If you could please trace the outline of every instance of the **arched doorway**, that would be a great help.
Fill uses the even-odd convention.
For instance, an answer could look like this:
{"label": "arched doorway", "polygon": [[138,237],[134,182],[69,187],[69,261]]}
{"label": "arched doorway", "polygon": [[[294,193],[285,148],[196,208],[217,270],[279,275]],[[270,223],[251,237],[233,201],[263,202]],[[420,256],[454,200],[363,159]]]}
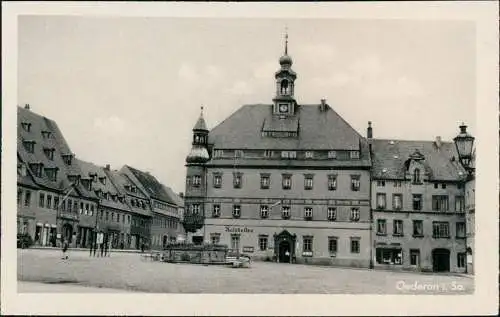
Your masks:
{"label": "arched doorway", "polygon": [[290,234],[287,230],[283,230],[280,234],[274,234],[274,257],[276,262],[283,263],[295,263],[295,252],[296,234]]}
{"label": "arched doorway", "polygon": [[290,263],[291,257],[291,249],[290,242],[286,240],[285,241],[281,241],[279,244],[279,252],[278,261],[281,263]]}
{"label": "arched doorway", "polygon": [[73,227],[71,224],[67,223],[63,225],[62,230],[62,241],[67,240],[69,244],[70,243],[72,242],[73,231]]}
{"label": "arched doorway", "polygon": [[447,249],[441,248],[437,248],[432,251],[432,255],[433,271],[436,272],[449,272],[450,270],[450,251]]}

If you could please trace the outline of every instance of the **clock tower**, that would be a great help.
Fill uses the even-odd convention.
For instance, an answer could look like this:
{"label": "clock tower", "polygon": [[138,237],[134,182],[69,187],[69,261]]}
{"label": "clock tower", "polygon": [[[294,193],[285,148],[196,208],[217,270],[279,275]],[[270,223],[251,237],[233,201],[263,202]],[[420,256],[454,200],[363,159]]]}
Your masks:
{"label": "clock tower", "polygon": [[292,64],[292,58],[288,54],[288,33],[285,36],[285,46],[284,55],[279,59],[280,69],[275,73],[276,85],[276,95],[273,99],[273,113],[282,116],[289,116],[295,113],[296,102],[294,98],[294,93],[296,74],[291,68]]}

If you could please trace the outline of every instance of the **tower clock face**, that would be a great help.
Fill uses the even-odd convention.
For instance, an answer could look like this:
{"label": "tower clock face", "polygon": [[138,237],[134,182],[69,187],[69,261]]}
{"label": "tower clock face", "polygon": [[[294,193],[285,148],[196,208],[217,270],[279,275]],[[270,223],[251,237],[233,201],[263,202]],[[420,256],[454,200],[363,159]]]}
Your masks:
{"label": "tower clock face", "polygon": [[288,105],[286,104],[280,104],[279,107],[279,111],[280,113],[284,113],[288,112]]}

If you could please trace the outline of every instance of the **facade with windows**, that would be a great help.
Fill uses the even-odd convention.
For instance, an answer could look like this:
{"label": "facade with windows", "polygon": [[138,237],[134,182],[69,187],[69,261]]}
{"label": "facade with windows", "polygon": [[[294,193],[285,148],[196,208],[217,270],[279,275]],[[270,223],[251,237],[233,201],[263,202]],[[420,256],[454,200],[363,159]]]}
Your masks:
{"label": "facade with windows", "polygon": [[453,142],[442,142],[439,137],[434,141],[417,141],[372,139],[371,126],[368,133],[372,151],[372,198],[373,230],[373,262],[375,267],[406,270],[466,272],[466,228],[464,191],[466,172],[459,162],[456,147]]}
{"label": "facade with windows", "polygon": [[319,104],[311,105],[300,104],[295,100],[294,93],[296,74],[291,68],[292,61],[285,51],[279,62],[281,67],[275,74],[276,92],[271,104],[245,105],[209,132],[202,115],[193,129],[192,149],[187,158],[185,214],[200,214],[204,216],[204,225],[193,237],[193,241],[227,244],[233,252],[246,253],[257,259],[291,263],[317,263],[342,266],[369,267],[371,255],[370,228],[370,156],[367,140],[358,133],[323,100]]}
{"label": "facade with windows", "polygon": [[178,200],[175,193],[169,188],[158,181],[154,176],[149,173],[141,171],[135,168],[125,165],[120,171],[132,180],[132,182],[148,197],[147,206],[151,209],[150,240],[150,248],[157,250],[162,250],[169,243],[175,243],[179,235],[183,233],[181,222],[181,217],[178,204]]}
{"label": "facade with windows", "polygon": [[31,235],[35,245],[48,246],[59,246],[62,241],[67,240],[72,247],[86,246],[89,242],[95,220],[95,213],[98,203],[98,199],[91,189],[89,179],[82,172],[56,123],[49,119],[31,111],[28,104],[24,108],[18,107],[17,111],[18,131],[17,161],[18,189],[17,193],[18,213],[18,233]]}

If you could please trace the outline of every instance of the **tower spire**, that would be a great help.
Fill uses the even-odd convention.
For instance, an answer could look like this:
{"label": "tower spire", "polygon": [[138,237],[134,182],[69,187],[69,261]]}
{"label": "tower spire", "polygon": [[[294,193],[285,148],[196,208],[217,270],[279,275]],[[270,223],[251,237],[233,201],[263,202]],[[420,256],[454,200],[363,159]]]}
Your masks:
{"label": "tower spire", "polygon": [[285,27],[285,48],[284,55],[288,55],[288,27]]}

